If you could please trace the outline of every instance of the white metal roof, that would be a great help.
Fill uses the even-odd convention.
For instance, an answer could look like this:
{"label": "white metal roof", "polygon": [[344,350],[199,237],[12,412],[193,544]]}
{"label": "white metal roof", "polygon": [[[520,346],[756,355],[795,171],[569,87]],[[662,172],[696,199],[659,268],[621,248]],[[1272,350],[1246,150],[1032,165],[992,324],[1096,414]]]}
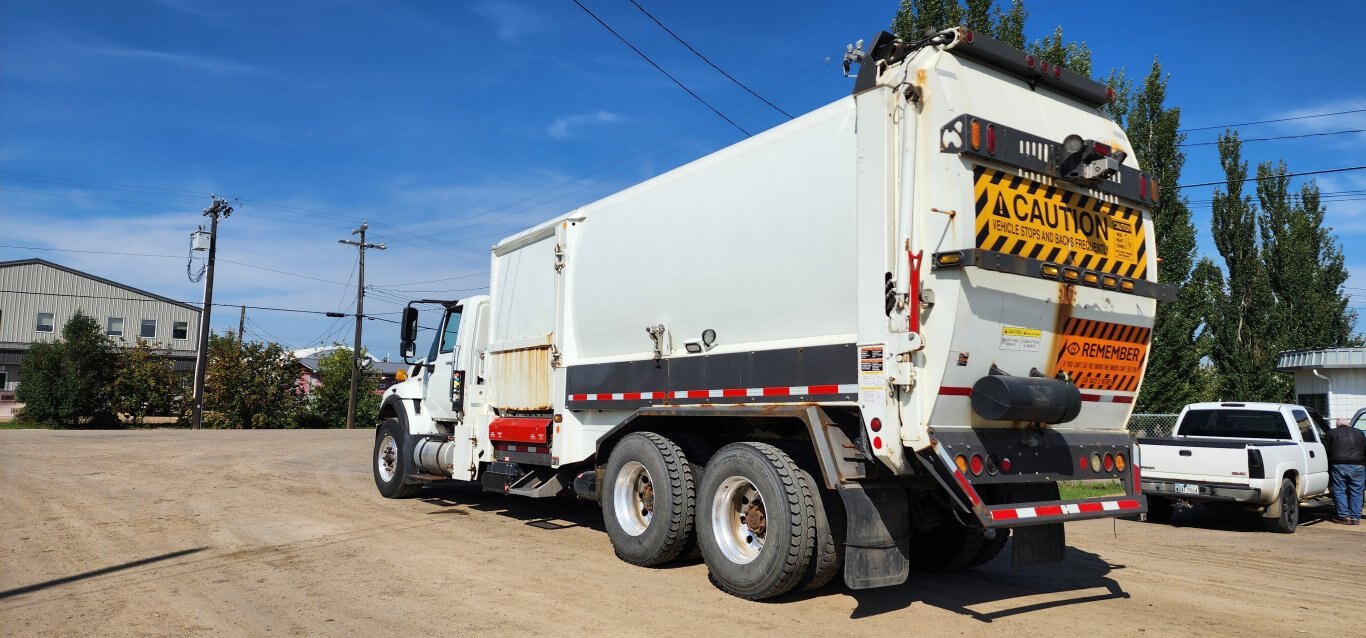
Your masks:
{"label": "white metal roof", "polygon": [[1366,368],[1366,348],[1336,348],[1332,349],[1291,351],[1281,353],[1277,370],[1282,371],[1293,371],[1298,369],[1321,368]]}

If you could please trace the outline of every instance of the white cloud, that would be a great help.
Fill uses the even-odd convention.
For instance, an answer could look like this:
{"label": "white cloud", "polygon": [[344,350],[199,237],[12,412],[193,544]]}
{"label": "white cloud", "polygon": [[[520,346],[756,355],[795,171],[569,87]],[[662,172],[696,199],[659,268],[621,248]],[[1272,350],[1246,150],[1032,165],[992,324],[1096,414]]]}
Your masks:
{"label": "white cloud", "polygon": [[107,57],[167,64],[217,74],[251,74],[262,73],[261,69],[250,65],[211,56],[133,48],[114,45],[88,47],[90,52]]}
{"label": "white cloud", "polygon": [[553,138],[559,140],[570,139],[573,135],[573,130],[589,125],[614,123],[624,121],[623,117],[610,112],[600,110],[593,113],[572,115],[559,118],[546,128],[546,132]]}
{"label": "white cloud", "polygon": [[550,26],[543,16],[520,4],[503,0],[481,0],[472,7],[473,12],[491,22],[498,37],[508,42],[519,42],[524,36],[550,30]]}

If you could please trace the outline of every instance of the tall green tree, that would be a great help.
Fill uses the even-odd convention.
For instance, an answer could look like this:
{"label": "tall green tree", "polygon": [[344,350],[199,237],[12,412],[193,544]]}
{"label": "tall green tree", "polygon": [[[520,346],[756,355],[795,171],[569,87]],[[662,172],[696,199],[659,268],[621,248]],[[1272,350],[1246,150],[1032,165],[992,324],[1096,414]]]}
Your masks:
{"label": "tall green tree", "polygon": [[902,0],[891,26],[895,35],[904,40],[921,39],[926,33],[963,25],[974,31],[987,34],[1012,46],[1021,49],[1025,47],[1024,25],[1027,15],[1022,0],[1012,0],[1010,8],[1004,10],[992,0],[938,0]]}
{"label": "tall green tree", "polygon": [[117,351],[96,320],[78,310],[64,325],[61,338],[48,343],[36,342],[31,345],[21,365],[20,376],[22,380],[16,391],[16,400],[25,404],[23,416],[26,420],[64,427],[94,424],[115,423],[112,395],[112,388],[116,371]]}
{"label": "tall green tree", "polygon": [[1069,41],[1064,38],[1062,26],[1057,26],[1053,34],[1029,44],[1028,51],[1041,59],[1053,64],[1060,65],[1067,69],[1085,77],[1090,77],[1092,69],[1091,51],[1084,41],[1080,42]]}
{"label": "tall green tree", "polygon": [[[1217,288],[1217,269],[1212,262],[1205,265],[1198,282],[1191,282],[1197,251],[1195,231],[1187,198],[1174,188],[1167,188],[1152,208],[1152,232],[1159,261],[1158,280],[1179,289],[1176,301],[1158,304],[1147,371],[1138,401],[1138,409],[1147,412],[1176,412],[1184,405],[1205,399],[1208,383],[1200,361],[1208,354],[1210,345],[1203,328],[1212,302],[1211,291]],[[1186,158],[1180,147],[1186,136],[1180,132],[1180,108],[1166,106],[1166,92],[1169,76],[1164,74],[1160,63],[1156,58],[1141,87],[1131,94],[1117,89],[1115,103],[1122,107],[1124,117],[1120,118],[1140,165],[1162,185],[1173,186],[1179,182]],[[1128,82],[1121,71],[1111,73],[1111,85],[1123,88]]]}
{"label": "tall green tree", "polygon": [[141,425],[146,416],[154,414],[169,414],[175,409],[175,396],[181,393],[179,381],[175,374],[173,364],[166,353],[156,351],[145,340],[139,339],[134,347],[123,350],[119,353],[118,372],[113,384],[113,405],[119,412],[132,418],[134,424]]}
{"label": "tall green tree", "polygon": [[1262,212],[1258,219],[1263,258],[1267,268],[1270,287],[1276,298],[1276,319],[1281,331],[1281,348],[1285,350],[1338,347],[1358,344],[1353,334],[1357,314],[1348,307],[1349,301],[1342,288],[1348,277],[1341,249],[1331,229],[1324,226],[1325,210],[1321,203],[1317,184],[1311,181],[1295,192],[1290,186],[1289,170],[1283,160],[1275,164],[1264,162],[1258,165],[1257,193]]}
{"label": "tall green tree", "polygon": [[278,344],[255,341],[240,344],[232,331],[223,335],[214,334],[210,337],[204,394],[205,410],[205,423],[212,427],[245,429],[250,428],[294,428],[302,406],[297,359]]}
{"label": "tall green tree", "polygon": [[1236,132],[1230,131],[1220,135],[1217,142],[1221,165],[1228,183],[1213,193],[1211,226],[1215,244],[1224,261],[1224,280],[1209,317],[1212,345],[1210,355],[1217,373],[1219,398],[1226,400],[1253,401],[1283,401],[1289,397],[1291,386],[1284,376],[1274,371],[1280,349],[1280,334],[1284,328],[1278,321],[1275,297],[1271,288],[1270,277],[1258,239],[1257,208],[1251,196],[1244,194],[1244,186],[1248,179],[1248,164],[1241,157],[1241,142]]}
{"label": "tall green tree", "polygon": [[[311,392],[309,409],[317,424],[326,427],[344,427],[346,423],[351,372],[352,349],[337,344],[328,355],[319,359],[319,375],[322,384]],[[356,408],[357,423],[367,423],[378,415],[381,397],[374,392],[381,378],[380,372],[368,367],[361,370]],[[366,355],[363,348],[361,357]]]}

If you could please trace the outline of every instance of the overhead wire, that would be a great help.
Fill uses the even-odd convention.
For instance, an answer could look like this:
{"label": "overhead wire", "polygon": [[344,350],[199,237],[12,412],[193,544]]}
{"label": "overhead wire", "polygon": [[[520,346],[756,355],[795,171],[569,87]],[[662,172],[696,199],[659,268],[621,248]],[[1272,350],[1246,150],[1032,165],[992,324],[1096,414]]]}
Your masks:
{"label": "overhead wire", "polygon": [[1273,179],[1353,171],[1366,169],[1366,165],[1361,166],[1357,166],[1290,173],[1272,175],[1264,177],[1259,176],[1253,177],[1247,177],[1241,180],[1231,180],[1206,182],[1191,184],[1179,185],[1174,188],[1180,189],[1209,186],[1228,185],[1234,183],[1241,183],[1251,181],[1261,181],[1264,179]]}
{"label": "overhead wire", "polygon": [[658,25],[662,29],[691,52],[729,80],[756,98],[788,118],[789,120],[795,118],[791,114],[774,104],[734,77],[701,53],[646,9],[634,0],[629,0],[632,5]]}
{"label": "overhead wire", "polygon": [[1196,127],[1180,129],[1176,132],[1190,132],[1208,130],[1232,128],[1290,121],[1294,121],[1349,114],[1366,112],[1366,108],[1349,110],[1272,119],[1240,123],[1209,126]]}
{"label": "overhead wire", "polygon": [[[1366,129],[1353,129],[1330,132],[1312,133],[1254,138],[1241,138],[1237,141],[1241,143],[1304,138],[1313,137],[1352,134],[1366,132]],[[1208,142],[1191,142],[1178,144],[1179,147],[1206,146],[1217,145],[1219,141],[1210,141]]]}
{"label": "overhead wire", "polygon": [[578,0],[570,0],[576,5],[661,73],[667,77],[686,92],[713,112],[749,138],[753,135],[736,123],[665,70],[644,53],[585,6]]}

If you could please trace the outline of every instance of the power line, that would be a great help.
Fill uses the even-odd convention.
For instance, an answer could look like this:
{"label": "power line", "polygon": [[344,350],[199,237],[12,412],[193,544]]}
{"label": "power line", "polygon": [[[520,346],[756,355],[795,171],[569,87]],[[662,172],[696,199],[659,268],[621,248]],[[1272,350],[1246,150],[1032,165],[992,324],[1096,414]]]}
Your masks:
{"label": "power line", "polygon": [[748,137],[753,137],[747,130],[737,124],[666,71],[640,50],[577,0],[571,0],[576,5],[645,60],[652,66],[671,80],[691,96]]}
{"label": "power line", "polygon": [[[1366,128],[1340,131],[1278,136],[1268,137],[1239,139],[1239,142],[1252,142],[1291,139],[1359,133],[1366,132]],[[1195,142],[1178,144],[1178,146],[1186,147],[1193,146],[1207,146],[1219,144],[1216,140],[1212,142]]]}
{"label": "power line", "polygon": [[629,0],[634,6],[682,45],[714,69],[753,96],[788,118],[793,119],[792,115],[766,99],[731,75],[689,44],[652,14],[634,0]]}
{"label": "power line", "polygon": [[1189,132],[1207,130],[1231,128],[1281,122],[1325,117],[1355,113],[1366,112],[1366,108],[1335,112],[1325,113],[1265,120],[1244,123],[1209,126],[1188,128],[1179,130],[1176,132]]}
{"label": "power line", "polygon": [[1250,181],[1260,181],[1264,179],[1283,178],[1322,174],[1352,171],[1366,169],[1366,166],[1355,166],[1353,167],[1348,167],[1291,173],[1279,174],[1262,177],[1248,177],[1241,180],[1231,180],[1179,185],[1174,188],[1178,189],[1209,186],[1227,185],[1233,183],[1240,183]]}
{"label": "power line", "polygon": [[[8,290],[0,290],[0,293],[23,294],[70,298],[75,298],[109,300],[137,302],[152,302],[167,303],[164,299],[144,298],[115,297],[96,295],[86,295],[66,293],[56,293],[32,291]],[[249,309],[280,312],[326,315],[330,311],[245,305]],[[231,307],[236,308],[243,307],[243,304],[214,302],[208,305],[218,307]],[[174,303],[195,306],[203,306],[202,302],[170,300]]]}

